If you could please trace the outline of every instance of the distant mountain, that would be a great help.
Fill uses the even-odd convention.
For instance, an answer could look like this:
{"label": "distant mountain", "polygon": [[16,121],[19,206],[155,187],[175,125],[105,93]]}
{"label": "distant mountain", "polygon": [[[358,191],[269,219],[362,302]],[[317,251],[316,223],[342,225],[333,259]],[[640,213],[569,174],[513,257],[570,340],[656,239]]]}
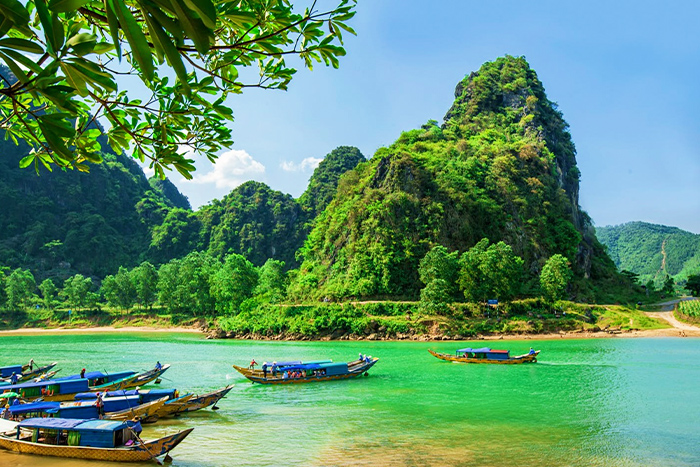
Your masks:
{"label": "distant mountain", "polygon": [[335,195],[340,177],[348,171],[354,169],[359,163],[367,161],[358,148],[347,146],[342,146],[333,150],[323,159],[315,170],[309,181],[307,189],[299,199],[300,204],[310,213],[313,219],[326,208]]}
{"label": "distant mountain", "polygon": [[160,191],[152,188],[138,164],[128,156],[116,156],[102,140],[104,163],[90,165],[90,173],[54,168],[52,173],[42,167],[38,176],[33,168],[19,169],[18,162],[29,152],[26,145],[17,146],[3,139],[0,143],[0,204],[2,211],[0,218],[0,265],[12,268],[20,267],[31,269],[37,278],[50,277],[64,278],[77,272],[87,275],[101,277],[116,272],[119,266],[133,267],[143,260],[150,243],[152,228],[160,224],[174,204]]}
{"label": "distant mountain", "polygon": [[396,297],[416,298],[421,285],[417,273],[419,261],[431,247],[440,244],[451,250],[465,251],[485,237],[494,242],[505,240],[525,261],[529,283],[533,284],[541,267],[551,255],[561,253],[570,259],[577,278],[575,292],[579,298],[593,299],[593,282],[616,275],[615,268],[597,240],[589,218],[578,206],[580,172],[576,164],[575,148],[562,115],[547,97],[541,82],[524,58],[507,56],[485,64],[457,85],[454,102],[440,126],[437,121],[429,121],[419,129],[404,132],[392,146],[379,149],[371,160],[342,177],[335,198],[318,218],[300,254],[304,259],[294,287],[295,294],[301,298]]}
{"label": "distant mountain", "polygon": [[606,246],[608,254],[620,270],[627,270],[639,274],[642,283],[653,280],[658,284],[664,281],[666,273],[678,280],[684,280],[688,274],[700,274],[700,235],[685,231],[678,228],[641,222],[631,222],[622,225],[601,227],[596,228],[596,234],[601,243]]}

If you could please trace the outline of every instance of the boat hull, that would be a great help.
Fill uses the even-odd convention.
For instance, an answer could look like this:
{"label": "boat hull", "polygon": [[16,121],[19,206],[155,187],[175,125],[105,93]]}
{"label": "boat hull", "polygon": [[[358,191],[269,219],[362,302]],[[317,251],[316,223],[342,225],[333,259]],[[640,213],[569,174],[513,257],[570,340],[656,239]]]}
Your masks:
{"label": "boat hull", "polygon": [[180,405],[179,409],[172,415],[178,415],[184,413],[196,411],[216,404],[229,393],[233,386],[226,386],[228,387],[200,396],[194,396]]}
{"label": "boat hull", "polygon": [[490,364],[512,364],[533,363],[538,362],[536,358],[539,351],[538,351],[533,355],[524,355],[501,360],[481,358],[474,358],[460,357],[453,355],[436,352],[429,349],[429,353],[437,358],[442,360],[463,363]]}
{"label": "boat hull", "polygon": [[190,428],[169,436],[150,441],[145,441],[143,445],[139,444],[128,448],[124,447],[116,448],[100,448],[80,446],[66,446],[48,445],[16,439],[0,435],[0,448],[18,453],[57,457],[107,461],[114,462],[130,462],[147,461],[165,454],[177,446],[194,428]]}

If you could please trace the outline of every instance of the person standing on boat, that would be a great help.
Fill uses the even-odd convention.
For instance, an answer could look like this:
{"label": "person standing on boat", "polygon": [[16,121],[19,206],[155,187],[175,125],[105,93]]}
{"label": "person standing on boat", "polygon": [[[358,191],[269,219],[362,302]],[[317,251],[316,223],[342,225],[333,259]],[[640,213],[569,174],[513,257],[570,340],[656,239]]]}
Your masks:
{"label": "person standing on boat", "polygon": [[162,369],[162,365],[158,360],[155,366],[155,370],[157,371],[160,371]]}
{"label": "person standing on boat", "polygon": [[80,373],[80,378],[84,378],[85,376],[86,369],[84,368],[83,368]]}
{"label": "person standing on boat", "polygon": [[101,393],[97,393],[96,400],[96,406],[98,410],[99,418],[102,419],[104,415],[104,409],[103,394]]}
{"label": "person standing on boat", "polygon": [[29,368],[30,372],[33,371],[33,367],[35,363],[33,359],[30,359],[29,364]]}
{"label": "person standing on boat", "polygon": [[254,370],[257,363],[255,360],[256,359],[252,359],[250,363],[249,368],[250,370]]}
{"label": "person standing on boat", "polygon": [[272,366],[272,376],[275,377],[276,377],[277,372],[278,368],[276,362],[277,361],[273,361]]}
{"label": "person standing on boat", "polygon": [[264,378],[267,379],[267,375],[268,363],[266,362],[264,362],[261,367],[263,372]]}
{"label": "person standing on boat", "polygon": [[19,376],[15,373],[17,372],[13,372],[10,379],[10,383],[13,385],[17,384],[19,379]]}
{"label": "person standing on boat", "polygon": [[11,418],[11,413],[9,408],[10,408],[9,404],[6,404],[0,415],[0,418],[7,420],[10,420]]}
{"label": "person standing on boat", "polygon": [[531,347],[529,351],[529,355],[535,355],[536,353],[532,347]]}

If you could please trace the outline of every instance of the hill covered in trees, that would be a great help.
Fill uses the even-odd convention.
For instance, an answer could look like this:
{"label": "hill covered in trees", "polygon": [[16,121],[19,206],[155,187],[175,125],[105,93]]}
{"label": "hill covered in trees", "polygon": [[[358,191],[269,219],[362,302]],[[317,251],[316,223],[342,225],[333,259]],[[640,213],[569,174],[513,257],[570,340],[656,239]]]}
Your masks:
{"label": "hill covered in trees", "polygon": [[193,212],[188,201],[168,179],[147,178],[132,157],[118,157],[110,151],[102,153],[103,164],[91,164],[89,173],[57,169],[52,172],[41,168],[39,176],[32,168],[20,169],[19,162],[28,152],[28,147],[15,145],[10,141],[0,141],[0,202],[4,207],[0,222],[0,267],[29,269],[38,279],[50,277],[60,281],[76,273],[100,279],[117,272],[120,266],[133,267],[146,260],[157,265],[185,256],[194,251],[206,251],[219,258],[232,253],[243,254],[259,267],[269,258],[283,260],[287,268],[298,266],[294,255],[303,243],[317,213],[323,210],[333,195],[340,175],[365,159],[356,148],[340,147],[330,153],[314,171],[307,191],[299,201],[259,182],[248,182],[238,187],[225,197]]}
{"label": "hill covered in trees", "polygon": [[526,294],[537,288],[536,278],[548,258],[561,253],[571,264],[576,278],[573,295],[593,300],[595,284],[602,280],[615,280],[615,267],[597,241],[589,217],[578,206],[580,172],[576,165],[575,148],[562,115],[547,97],[542,84],[524,58],[507,56],[484,65],[457,85],[454,103],[441,123],[429,121],[419,129],[404,132],[392,146],[379,149],[370,161],[345,174],[340,181],[336,197],[319,217],[301,252],[303,263],[292,289],[296,297],[366,298],[375,297],[416,298],[421,285],[418,275],[419,262],[431,248],[441,244],[449,251],[465,252],[485,237],[492,242],[504,241],[524,261],[525,285],[520,292]]}
{"label": "hill covered in trees", "polygon": [[601,227],[596,228],[596,234],[601,243],[606,246],[608,254],[620,270],[626,270],[639,275],[639,280],[643,283],[653,280],[657,288],[662,285],[667,275],[673,278],[677,283],[684,283],[688,275],[700,273],[700,235],[685,231],[678,228],[641,222],[630,222],[622,225]]}

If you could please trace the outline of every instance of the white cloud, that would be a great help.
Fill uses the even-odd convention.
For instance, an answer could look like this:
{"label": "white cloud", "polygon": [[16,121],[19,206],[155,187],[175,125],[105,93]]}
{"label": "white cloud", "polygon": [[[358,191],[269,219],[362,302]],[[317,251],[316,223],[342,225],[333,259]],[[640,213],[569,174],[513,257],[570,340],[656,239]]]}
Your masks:
{"label": "white cloud", "polygon": [[283,161],[280,165],[283,171],[292,172],[306,172],[314,170],[319,165],[323,158],[307,157],[299,164],[289,161]]}
{"label": "white cloud", "polygon": [[216,188],[232,190],[257,174],[263,174],[265,171],[265,166],[251,157],[245,150],[230,150],[220,155],[210,172],[202,174],[195,174],[194,178],[187,182],[197,184],[213,184]]}

